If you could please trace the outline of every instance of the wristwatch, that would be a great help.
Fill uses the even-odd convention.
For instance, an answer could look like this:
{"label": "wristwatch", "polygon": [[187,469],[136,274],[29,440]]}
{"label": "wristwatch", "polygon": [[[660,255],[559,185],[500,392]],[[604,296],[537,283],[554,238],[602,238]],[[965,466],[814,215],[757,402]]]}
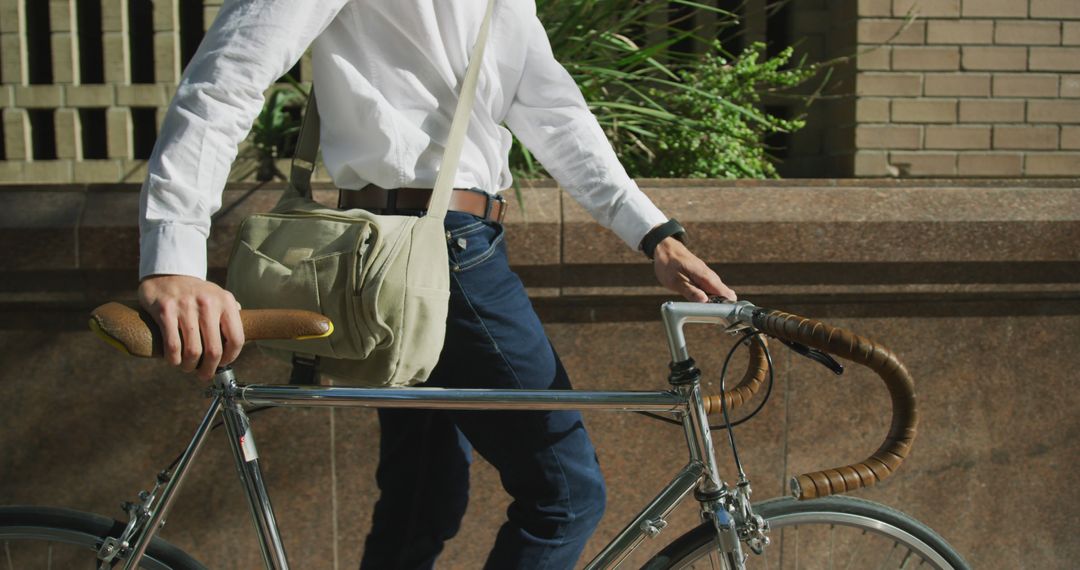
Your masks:
{"label": "wristwatch", "polygon": [[659,243],[668,237],[673,237],[681,242],[686,243],[686,230],[678,221],[673,218],[666,222],[650,230],[642,239],[640,248],[650,260],[654,258],[655,250]]}

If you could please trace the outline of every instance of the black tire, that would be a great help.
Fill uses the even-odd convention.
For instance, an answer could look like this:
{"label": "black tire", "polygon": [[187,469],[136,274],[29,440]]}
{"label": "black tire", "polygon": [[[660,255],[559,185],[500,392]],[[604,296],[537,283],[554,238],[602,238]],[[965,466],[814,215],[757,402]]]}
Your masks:
{"label": "black tire", "polygon": [[[98,515],[61,508],[15,506],[0,508],[0,567],[10,567],[31,570],[42,568],[96,568],[96,552],[106,537],[119,537],[126,524]],[[159,538],[153,538],[139,567],[151,570],[207,570],[204,566],[178,548]]]}
{"label": "black tire", "polygon": [[[886,564],[894,557],[897,568],[933,568],[967,570],[970,566],[942,537],[922,523],[899,511],[874,502],[848,497],[839,496],[799,502],[789,497],[770,500],[754,506],[754,512],[769,521],[771,542],[762,557],[750,553],[746,563],[747,569],[798,567],[800,549],[807,545],[820,546],[819,552],[809,552],[809,557],[831,562],[836,558],[847,557],[838,565],[859,568],[867,567],[864,563],[851,564],[868,543],[872,546],[866,554],[884,558]],[[642,567],[648,570],[698,568],[710,568],[708,556],[715,544],[715,531],[711,525],[703,524],[675,540]],[[841,553],[834,553],[836,532],[844,533]],[[824,532],[829,534],[827,557],[822,551],[826,550],[819,535]],[[800,531],[807,533],[809,540],[799,540]],[[794,546],[782,542],[794,539]],[[893,548],[883,548],[891,542]],[[862,544],[852,545],[856,540]]]}

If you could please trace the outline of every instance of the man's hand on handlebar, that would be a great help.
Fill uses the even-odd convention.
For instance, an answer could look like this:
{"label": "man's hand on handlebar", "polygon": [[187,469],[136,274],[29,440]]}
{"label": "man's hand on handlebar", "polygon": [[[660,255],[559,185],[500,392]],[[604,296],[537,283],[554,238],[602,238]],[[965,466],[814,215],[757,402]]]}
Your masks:
{"label": "man's hand on handlebar", "polygon": [[211,282],[187,275],[158,275],[145,278],[140,284],[138,294],[140,304],[156,321],[163,335],[163,353],[169,364],[180,367],[185,372],[197,372],[197,377],[204,381],[211,381],[218,366],[229,364],[237,358],[245,341],[239,313],[240,306],[231,293]]}
{"label": "man's hand on handlebar", "polygon": [[713,294],[732,301],[738,300],[736,293],[722,282],[719,276],[700,259],[687,249],[686,245],[670,236],[659,243],[654,251],[654,272],[661,285],[681,295],[689,301],[704,302]]}

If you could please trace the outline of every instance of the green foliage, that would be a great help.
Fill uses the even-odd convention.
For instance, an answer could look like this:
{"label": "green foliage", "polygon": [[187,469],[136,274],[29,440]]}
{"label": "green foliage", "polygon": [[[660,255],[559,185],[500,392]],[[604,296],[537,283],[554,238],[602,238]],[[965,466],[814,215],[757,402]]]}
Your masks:
{"label": "green foliage", "polygon": [[[802,63],[790,67],[791,49],[762,61],[763,46],[757,43],[736,57],[729,57],[716,42],[704,54],[682,53],[677,49],[685,39],[705,43],[693,30],[681,30],[670,23],[671,6],[714,12],[721,25],[736,25],[734,14],[688,0],[665,2],[643,0],[537,0],[538,15],[545,24],[554,53],[576,80],[585,98],[632,177],[776,177],[776,171],[767,154],[764,138],[771,133],[795,131],[804,124],[799,120],[784,120],[760,111],[761,94],[797,85],[815,74],[818,69]],[[516,176],[528,178],[544,174],[542,168],[518,142],[512,151],[511,164]]]}
{"label": "green foliage", "polygon": [[293,81],[289,86],[275,87],[268,94],[263,108],[253,124],[245,146],[239,153],[238,162],[244,166],[234,170],[233,179],[243,179],[254,174],[256,181],[265,182],[277,178],[283,180],[287,178],[276,168],[275,159],[292,157],[301,120],[299,110],[306,100],[308,95]]}
{"label": "green foliage", "polygon": [[747,110],[757,109],[763,92],[796,86],[809,78],[816,70],[807,67],[785,68],[794,50],[789,47],[773,58],[762,60],[765,44],[755,42],[730,64],[715,52],[706,53],[698,63],[679,71],[680,82],[691,89],[649,89],[653,100],[663,101],[671,112],[685,120],[674,121],[651,141],[654,156],[633,153],[634,162],[626,165],[639,176],[709,178],[778,178],[774,164],[768,158],[764,142],[766,135],[779,132],[794,132],[805,125],[802,119],[784,119],[765,113],[733,112],[717,102],[725,101]]}

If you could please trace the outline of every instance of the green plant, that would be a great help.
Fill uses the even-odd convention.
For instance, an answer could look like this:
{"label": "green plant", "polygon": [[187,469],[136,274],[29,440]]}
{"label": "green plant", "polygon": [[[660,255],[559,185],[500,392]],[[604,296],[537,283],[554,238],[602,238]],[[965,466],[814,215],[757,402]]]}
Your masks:
{"label": "green plant", "polygon": [[[736,24],[734,14],[689,0],[654,1],[644,0],[537,0],[538,15],[545,24],[554,53],[578,83],[585,98],[632,176],[701,177],[758,177],[777,176],[762,140],[771,132],[790,132],[802,126],[802,121],[779,119],[760,110],[761,93],[797,85],[815,74],[818,69],[802,62],[790,67],[791,50],[761,61],[762,45],[755,45],[734,57],[723,52],[719,44],[705,42],[694,29],[684,30],[672,16],[674,9],[715,12],[721,26]],[[517,177],[543,176],[543,170],[526,149],[516,143],[510,160]],[[686,53],[678,50],[685,39],[712,47],[703,53]]]}
{"label": "green plant", "polygon": [[774,178],[778,175],[764,142],[766,135],[781,132],[790,133],[804,126],[802,118],[785,119],[763,112],[755,114],[731,112],[716,102],[725,101],[744,109],[759,108],[763,93],[797,86],[817,72],[813,67],[799,66],[787,68],[794,49],[788,47],[772,58],[763,59],[765,44],[755,42],[730,63],[719,55],[719,47],[705,53],[699,62],[679,71],[680,83],[694,88],[678,89],[650,89],[650,96],[657,100],[663,100],[672,113],[684,119],[672,122],[653,139],[652,156],[634,153],[628,166],[637,176],[711,178]]}
{"label": "green plant", "polygon": [[278,179],[285,180],[285,175],[276,167],[275,159],[292,157],[297,134],[300,128],[300,109],[308,96],[297,83],[290,78],[290,85],[273,88],[267,96],[264,106],[254,122],[244,148],[240,151],[238,159],[244,166],[234,170],[233,179],[244,179],[254,175],[257,181],[262,182]]}

